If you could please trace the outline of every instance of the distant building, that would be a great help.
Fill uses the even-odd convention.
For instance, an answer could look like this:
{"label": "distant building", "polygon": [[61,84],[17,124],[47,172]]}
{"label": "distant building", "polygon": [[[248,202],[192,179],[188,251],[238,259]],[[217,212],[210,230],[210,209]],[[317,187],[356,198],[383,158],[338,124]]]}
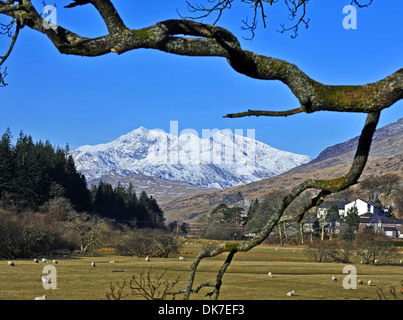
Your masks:
{"label": "distant building", "polygon": [[348,210],[353,207],[356,206],[358,211],[358,215],[360,216],[367,213],[371,213],[378,216],[387,216],[388,214],[388,210],[384,208],[379,204],[370,201],[366,201],[361,199],[357,199],[354,201],[346,204],[344,208],[344,215],[346,215]]}
{"label": "distant building", "polygon": [[[357,199],[352,202],[345,202],[339,201],[327,202],[318,208],[317,217],[305,222],[303,227],[305,232],[314,233],[314,225],[316,224],[320,230],[322,227],[322,223],[324,223],[324,231],[328,234],[336,234],[340,233],[340,229],[343,224],[348,210],[356,205],[360,219],[359,226],[359,230],[371,229],[376,234],[383,234],[388,237],[393,238],[403,238],[403,219],[394,219],[389,217],[389,214],[387,209],[378,204],[360,199]],[[323,221],[323,217],[327,215],[329,208],[337,206],[340,218],[328,217]]]}
{"label": "distant building", "polygon": [[318,218],[310,218],[310,219],[304,222],[303,224],[303,228],[304,232],[310,233],[314,233],[315,232],[314,227],[314,225],[317,221],[318,223]]}
{"label": "distant building", "polygon": [[328,210],[333,207],[336,206],[337,206],[339,212],[339,216],[342,217],[346,216],[345,215],[345,206],[350,203],[349,202],[339,201],[326,201],[320,206],[319,207],[317,213],[317,217],[320,218],[327,214]]}
{"label": "distant building", "polygon": [[320,230],[321,228],[322,230],[322,223],[324,222],[324,232],[327,234],[336,234],[340,233],[340,229],[343,222],[341,218],[327,218],[323,222],[323,219],[317,218],[311,218],[311,219],[305,222],[303,226],[305,232],[313,233],[315,232],[314,227],[315,222]]}
{"label": "distant building", "polygon": [[340,233],[340,230],[342,222],[341,219],[337,218],[326,218],[325,221],[325,232],[328,234],[336,234]]}
{"label": "distant building", "polygon": [[376,234],[383,234],[388,237],[394,237],[392,238],[398,237],[403,234],[403,219],[395,219],[383,216],[379,216],[368,212],[368,213],[364,214],[360,216],[360,224],[359,226],[360,230],[371,229]]}

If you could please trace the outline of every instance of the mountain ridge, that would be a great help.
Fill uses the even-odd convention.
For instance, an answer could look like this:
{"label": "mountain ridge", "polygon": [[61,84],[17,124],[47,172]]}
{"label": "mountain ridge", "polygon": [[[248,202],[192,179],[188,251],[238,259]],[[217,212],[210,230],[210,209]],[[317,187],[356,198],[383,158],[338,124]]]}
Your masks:
{"label": "mountain ridge", "polygon": [[[358,145],[359,135],[347,141],[327,148],[320,153],[317,158],[313,159],[311,162],[317,162],[322,161],[330,157],[333,157],[348,152],[354,151]],[[403,129],[403,117],[397,121],[376,130],[372,142],[370,154],[372,156],[380,156],[379,151],[376,153],[374,153],[373,146],[383,140],[387,137],[398,135],[402,135]]]}
{"label": "mountain ridge", "polygon": [[200,138],[192,132],[176,136],[157,130],[150,130],[144,127],[140,127],[122,136],[111,142],[93,146],[85,145],[71,152],[78,170],[86,176],[89,184],[96,183],[99,179],[116,180],[120,177],[124,180],[139,174],[153,178],[158,178],[177,183],[185,183],[199,188],[222,189],[259,180],[277,175],[301,164],[310,161],[310,157],[276,149],[254,139],[234,134],[229,130],[220,130],[205,138]]}

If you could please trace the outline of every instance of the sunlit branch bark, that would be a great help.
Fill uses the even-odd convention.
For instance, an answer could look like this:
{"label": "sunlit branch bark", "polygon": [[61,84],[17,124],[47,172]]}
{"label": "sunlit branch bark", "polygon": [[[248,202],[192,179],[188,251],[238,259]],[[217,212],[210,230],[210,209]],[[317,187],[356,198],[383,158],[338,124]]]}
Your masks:
{"label": "sunlit branch bark", "polygon": [[110,34],[115,34],[127,28],[126,27],[123,22],[113,5],[109,0],[81,0],[75,1],[64,8],[72,8],[78,6],[84,5],[90,3],[94,5],[94,7],[98,10],[106,24]]}
{"label": "sunlit branch bark", "polygon": [[[360,112],[366,113],[381,110],[390,106],[403,97],[403,68],[393,74],[377,82],[364,85],[346,86],[347,85],[333,86],[322,84],[312,79],[295,65],[286,61],[254,53],[243,49],[235,36],[227,30],[219,27],[187,20],[171,20],[163,21],[142,29],[127,29],[110,0],[96,0],[90,1],[98,10],[108,26],[109,34],[96,38],[84,38],[60,26],[56,30],[43,28],[43,20],[28,0],[24,0],[24,9],[8,11],[4,13],[17,19],[20,23],[47,35],[60,53],[92,57],[112,53],[121,54],[131,50],[143,48],[160,50],[168,53],[191,56],[213,56],[226,58],[228,62],[234,70],[249,77],[264,80],[279,80],[289,87],[298,100],[303,111],[309,113],[325,110],[329,111]],[[8,6],[4,2],[0,2],[0,10]]]}

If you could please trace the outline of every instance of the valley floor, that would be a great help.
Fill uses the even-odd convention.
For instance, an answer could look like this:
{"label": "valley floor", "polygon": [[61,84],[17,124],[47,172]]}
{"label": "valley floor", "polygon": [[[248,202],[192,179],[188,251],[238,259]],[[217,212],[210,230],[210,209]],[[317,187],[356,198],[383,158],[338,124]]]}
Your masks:
{"label": "valley floor", "polygon": [[[390,293],[390,286],[394,287],[400,300],[403,296],[399,291],[403,277],[403,265],[397,262],[403,258],[403,251],[394,264],[381,266],[363,265],[358,262],[353,264],[357,271],[357,279],[362,279],[364,284],[348,290],[343,288],[343,280],[348,274],[342,272],[345,265],[337,263],[320,263],[310,262],[305,255],[303,247],[278,247],[261,245],[246,253],[238,253],[224,276],[220,299],[233,300],[378,300],[381,289],[387,299],[395,299]],[[14,260],[15,267],[8,266],[7,261],[0,261],[0,300],[32,300],[37,296],[47,295],[47,300],[106,300],[106,292],[110,292],[110,284],[130,279],[133,274],[138,275],[142,269],[148,271],[151,267],[154,273],[165,274],[164,279],[171,281],[179,277],[179,283],[175,286],[175,290],[184,289],[186,285],[190,266],[197,252],[201,250],[203,243],[189,242],[184,247],[180,255],[186,258],[181,262],[176,254],[168,258],[153,258],[147,263],[144,258],[118,256],[111,253],[100,253],[96,256],[74,257],[58,257],[59,264],[55,264],[57,289],[44,289],[41,279],[45,265],[52,265],[50,258],[48,264],[41,263],[35,264],[30,260]],[[225,254],[214,258],[202,260],[199,266],[194,285],[206,282],[213,282],[225,258]],[[207,288],[198,294],[193,294],[190,298],[198,300],[207,299],[204,294],[210,290]],[[291,290],[295,290],[295,296],[290,297],[285,294]],[[129,296],[128,299],[140,299],[140,296]],[[332,276],[336,276],[339,281],[332,281]],[[367,285],[367,280],[372,280],[372,286]],[[268,278],[268,272],[272,272],[273,278]],[[91,262],[96,262],[96,267],[91,267]],[[179,300],[183,298],[179,294],[175,299]]]}

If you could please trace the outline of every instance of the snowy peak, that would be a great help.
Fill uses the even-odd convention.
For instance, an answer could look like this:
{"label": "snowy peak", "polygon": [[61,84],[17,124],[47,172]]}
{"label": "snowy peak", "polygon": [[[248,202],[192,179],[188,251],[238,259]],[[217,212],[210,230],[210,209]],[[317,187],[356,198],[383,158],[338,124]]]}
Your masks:
{"label": "snowy peak", "polygon": [[150,130],[144,127],[140,127],[108,143],[91,146],[83,146],[72,152],[78,170],[85,174],[89,182],[109,175],[125,177],[138,174],[174,181],[184,182],[201,187],[221,189],[249,183],[280,174],[295,167],[310,161],[310,157],[279,150],[271,147],[250,137],[245,137],[228,130],[222,130],[215,132],[210,132],[201,138],[192,130],[177,136],[157,130]]}

